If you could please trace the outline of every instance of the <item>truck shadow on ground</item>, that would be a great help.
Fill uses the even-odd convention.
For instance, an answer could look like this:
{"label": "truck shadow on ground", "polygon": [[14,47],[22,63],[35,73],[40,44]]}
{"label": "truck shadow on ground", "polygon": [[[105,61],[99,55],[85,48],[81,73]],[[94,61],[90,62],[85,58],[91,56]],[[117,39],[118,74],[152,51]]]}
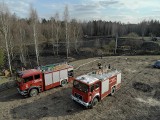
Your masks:
{"label": "truck shadow on ground", "polygon": [[24,99],[26,98],[22,96],[17,93],[7,96],[1,96],[0,102],[5,102],[19,100]]}
{"label": "truck shadow on ground", "polygon": [[32,119],[37,120],[44,117],[57,117],[61,116],[72,115],[80,112],[86,109],[82,106],[72,101],[71,96],[70,98],[71,93],[71,89],[67,88],[65,88],[60,91],[58,91],[54,93],[43,98],[41,98],[31,103],[24,104],[10,110],[10,112],[12,115],[13,119]]}
{"label": "truck shadow on ground", "polygon": [[5,91],[0,92],[0,102],[6,102],[18,100],[25,99],[25,97],[24,97],[17,93],[19,92],[15,89],[17,88],[11,88],[13,89],[9,89]]}

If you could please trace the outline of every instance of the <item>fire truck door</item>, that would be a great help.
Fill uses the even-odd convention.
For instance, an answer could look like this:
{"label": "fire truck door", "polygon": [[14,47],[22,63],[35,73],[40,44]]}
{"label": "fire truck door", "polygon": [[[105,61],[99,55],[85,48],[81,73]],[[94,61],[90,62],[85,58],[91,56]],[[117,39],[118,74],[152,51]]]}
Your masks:
{"label": "fire truck door", "polygon": [[100,93],[100,83],[95,83],[95,84],[91,86],[92,98],[92,99],[96,96],[98,95],[99,97]]}

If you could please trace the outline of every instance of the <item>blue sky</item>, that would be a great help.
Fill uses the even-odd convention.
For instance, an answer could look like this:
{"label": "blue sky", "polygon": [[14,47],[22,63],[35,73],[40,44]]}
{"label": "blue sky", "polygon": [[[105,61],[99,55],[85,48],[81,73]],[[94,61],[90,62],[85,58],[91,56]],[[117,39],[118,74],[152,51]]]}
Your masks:
{"label": "blue sky", "polygon": [[57,11],[58,12],[62,20],[63,16],[63,13],[65,5],[68,5],[69,11],[70,19],[75,18],[82,21],[85,20],[100,20],[98,19],[109,21],[120,21],[124,23],[129,23],[127,22],[133,23],[137,23],[143,20],[149,20],[153,19],[160,20],[160,0],[0,0],[0,2],[4,2],[3,1],[7,4],[9,8],[12,13],[16,13],[16,15],[22,18],[27,18],[29,15],[29,7],[31,3],[36,10],[37,10],[39,18],[45,18],[47,19],[54,15]]}

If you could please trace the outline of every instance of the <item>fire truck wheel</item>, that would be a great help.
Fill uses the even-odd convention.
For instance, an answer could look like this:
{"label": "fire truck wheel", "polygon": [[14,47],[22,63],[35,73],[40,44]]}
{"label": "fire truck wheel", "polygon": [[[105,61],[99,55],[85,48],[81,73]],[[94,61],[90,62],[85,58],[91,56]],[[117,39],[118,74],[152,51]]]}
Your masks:
{"label": "fire truck wheel", "polygon": [[37,95],[38,93],[37,89],[32,89],[32,91],[31,89],[29,93],[30,97],[33,97]]}
{"label": "fire truck wheel", "polygon": [[67,80],[62,80],[61,83],[62,88],[63,87],[67,84]]}
{"label": "fire truck wheel", "polygon": [[92,108],[97,105],[98,101],[98,99],[96,98],[94,98],[91,104],[91,108]]}
{"label": "fire truck wheel", "polygon": [[116,90],[116,88],[114,87],[112,87],[111,94],[109,95],[113,96]]}

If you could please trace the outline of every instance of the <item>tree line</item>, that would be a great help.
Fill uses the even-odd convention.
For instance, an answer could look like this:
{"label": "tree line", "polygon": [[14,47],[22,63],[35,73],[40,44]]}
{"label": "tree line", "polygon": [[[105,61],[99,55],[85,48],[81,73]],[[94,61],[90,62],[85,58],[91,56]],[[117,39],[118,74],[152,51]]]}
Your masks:
{"label": "tree line", "polygon": [[160,36],[160,31],[159,33],[160,27],[160,22],[158,20],[154,20],[148,21],[144,20],[141,22],[137,24],[133,24],[129,23],[126,24],[119,22],[104,21],[100,20],[94,20],[92,21],[87,22],[83,22],[81,23],[83,31],[83,32],[85,35],[94,36],[115,36],[117,33],[120,36],[124,36],[130,33],[134,33],[138,34],[138,35],[143,37],[144,36]]}
{"label": "tree line", "polygon": [[[159,30],[160,28],[160,24],[158,20],[145,21],[145,20],[137,24],[132,24],[128,23],[126,24],[119,22],[104,21],[100,20],[86,21],[82,21],[74,19],[70,19],[68,7],[67,4],[64,8],[63,16],[60,16],[58,12],[53,14],[52,18],[46,19],[44,18],[40,19],[36,10],[33,6],[30,6],[28,18],[20,18],[15,14],[11,14],[11,13],[8,7],[5,3],[0,3],[0,50],[2,55],[6,63],[8,64],[10,71],[12,71],[12,62],[17,55],[22,62],[25,66],[27,63],[27,56],[29,56],[29,50],[27,46],[34,45],[34,52],[36,56],[37,65],[40,66],[39,60],[40,52],[39,54],[40,48],[39,44],[47,43],[51,44],[54,55],[59,55],[60,49],[60,45],[62,42],[65,46],[66,57],[68,58],[72,51],[78,52],[81,44],[85,44],[86,39],[85,38],[89,36],[116,36],[116,35],[120,36],[124,36],[128,34],[133,32],[142,37],[147,36],[160,36]],[[63,17],[63,19],[59,18]]]}

